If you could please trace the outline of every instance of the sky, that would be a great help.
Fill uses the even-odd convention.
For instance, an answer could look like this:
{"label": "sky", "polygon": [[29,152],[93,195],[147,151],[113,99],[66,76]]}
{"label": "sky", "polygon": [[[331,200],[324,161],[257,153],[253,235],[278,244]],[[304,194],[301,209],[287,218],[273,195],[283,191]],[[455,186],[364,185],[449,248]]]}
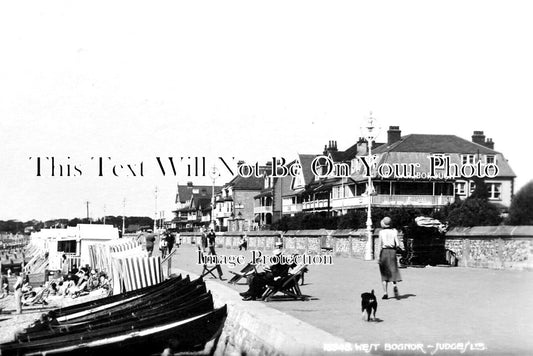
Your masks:
{"label": "sky", "polygon": [[[530,155],[533,87],[533,4],[528,1],[371,1],[272,1],[118,2],[26,1],[0,3],[0,220],[15,219],[19,220],[85,217],[87,200],[92,218],[108,215],[171,215],[178,183],[212,184],[209,177],[188,176],[186,163],[205,156],[207,168],[217,163],[223,174],[216,181],[217,186],[232,178],[217,159],[263,163],[275,156],[293,160],[297,153],[320,153],[329,140],[336,140],[341,151],[355,143],[370,111],[382,127],[378,141],[385,141],[387,127],[398,124],[403,133],[452,134],[470,140],[473,130],[482,130],[509,161],[517,176],[515,191],[533,178]],[[155,157],[179,161],[177,176],[162,175]],[[99,177],[98,157],[103,157],[103,169]],[[57,166],[52,177],[51,156]],[[38,156],[41,160],[40,177],[37,168]]]}

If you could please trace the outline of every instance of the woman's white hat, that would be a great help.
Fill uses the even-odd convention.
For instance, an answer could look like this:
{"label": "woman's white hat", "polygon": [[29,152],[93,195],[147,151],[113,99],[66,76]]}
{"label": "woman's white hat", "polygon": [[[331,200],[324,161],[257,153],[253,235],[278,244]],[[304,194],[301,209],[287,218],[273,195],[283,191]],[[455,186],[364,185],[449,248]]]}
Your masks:
{"label": "woman's white hat", "polygon": [[391,224],[392,221],[390,217],[385,217],[381,220],[381,224],[380,222],[382,228],[389,228]]}

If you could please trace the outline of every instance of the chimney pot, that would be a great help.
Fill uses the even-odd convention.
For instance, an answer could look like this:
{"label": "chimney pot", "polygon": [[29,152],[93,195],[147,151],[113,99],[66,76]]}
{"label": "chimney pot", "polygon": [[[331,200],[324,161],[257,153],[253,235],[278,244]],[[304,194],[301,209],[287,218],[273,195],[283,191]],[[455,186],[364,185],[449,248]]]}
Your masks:
{"label": "chimney pot", "polygon": [[401,140],[401,131],[399,127],[400,126],[389,126],[389,130],[387,131],[388,137],[387,144],[390,145],[396,142]]}
{"label": "chimney pot", "polygon": [[472,142],[482,145],[485,145],[485,136],[483,131],[474,131],[472,137]]}

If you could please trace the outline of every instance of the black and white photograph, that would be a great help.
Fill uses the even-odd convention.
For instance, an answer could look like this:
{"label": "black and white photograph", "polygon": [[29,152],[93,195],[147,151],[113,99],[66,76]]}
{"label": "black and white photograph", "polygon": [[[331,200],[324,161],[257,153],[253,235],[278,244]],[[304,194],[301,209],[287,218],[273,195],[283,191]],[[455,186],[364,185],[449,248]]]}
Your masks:
{"label": "black and white photograph", "polygon": [[530,145],[533,139],[533,4],[528,1],[320,1],[106,1],[80,2],[56,0],[0,3],[0,356],[9,355],[287,355],[525,355],[533,352],[533,173]]}

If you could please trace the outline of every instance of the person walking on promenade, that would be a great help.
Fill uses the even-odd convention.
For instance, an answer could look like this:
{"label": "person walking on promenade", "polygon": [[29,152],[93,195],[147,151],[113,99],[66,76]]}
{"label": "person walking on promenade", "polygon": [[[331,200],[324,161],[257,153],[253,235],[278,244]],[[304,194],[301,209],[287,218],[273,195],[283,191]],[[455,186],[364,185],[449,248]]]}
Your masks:
{"label": "person walking on promenade", "polygon": [[175,237],[177,244],[178,249],[182,243],[182,238],[180,232],[176,232],[176,239]]}
{"label": "person walking on promenade", "polygon": [[239,250],[240,252],[243,248],[246,252],[247,248],[247,242],[246,235],[242,235],[240,239]]}
{"label": "person walking on promenade", "polygon": [[173,233],[167,232],[165,238],[167,242],[167,249],[169,255],[171,253],[175,243],[175,236]]}
{"label": "person walking on promenade", "polygon": [[203,252],[206,253],[207,253],[208,242],[207,239],[207,234],[204,227],[203,229],[202,227],[201,232],[201,247]]}
{"label": "person walking on promenade", "polygon": [[[209,254],[212,255],[216,255],[215,247],[216,243],[216,235],[213,229],[211,229],[207,236],[209,250]],[[224,280],[223,277],[223,273],[220,264],[217,263],[216,266],[219,276],[220,280]]]}
{"label": "person walking on promenade", "polygon": [[161,257],[163,258],[167,257],[166,256],[168,245],[168,243],[164,235],[161,235],[160,238],[159,244],[159,248],[161,252]]}
{"label": "person walking on promenade", "polygon": [[388,283],[392,282],[394,286],[393,290],[396,298],[399,297],[397,282],[401,282],[401,276],[398,267],[396,255],[396,250],[400,247],[397,230],[391,227],[392,221],[390,217],[384,217],[381,221],[381,225],[382,229],[379,233],[379,240],[378,245],[380,248],[379,260],[378,260],[384,292],[383,299],[388,299]]}

